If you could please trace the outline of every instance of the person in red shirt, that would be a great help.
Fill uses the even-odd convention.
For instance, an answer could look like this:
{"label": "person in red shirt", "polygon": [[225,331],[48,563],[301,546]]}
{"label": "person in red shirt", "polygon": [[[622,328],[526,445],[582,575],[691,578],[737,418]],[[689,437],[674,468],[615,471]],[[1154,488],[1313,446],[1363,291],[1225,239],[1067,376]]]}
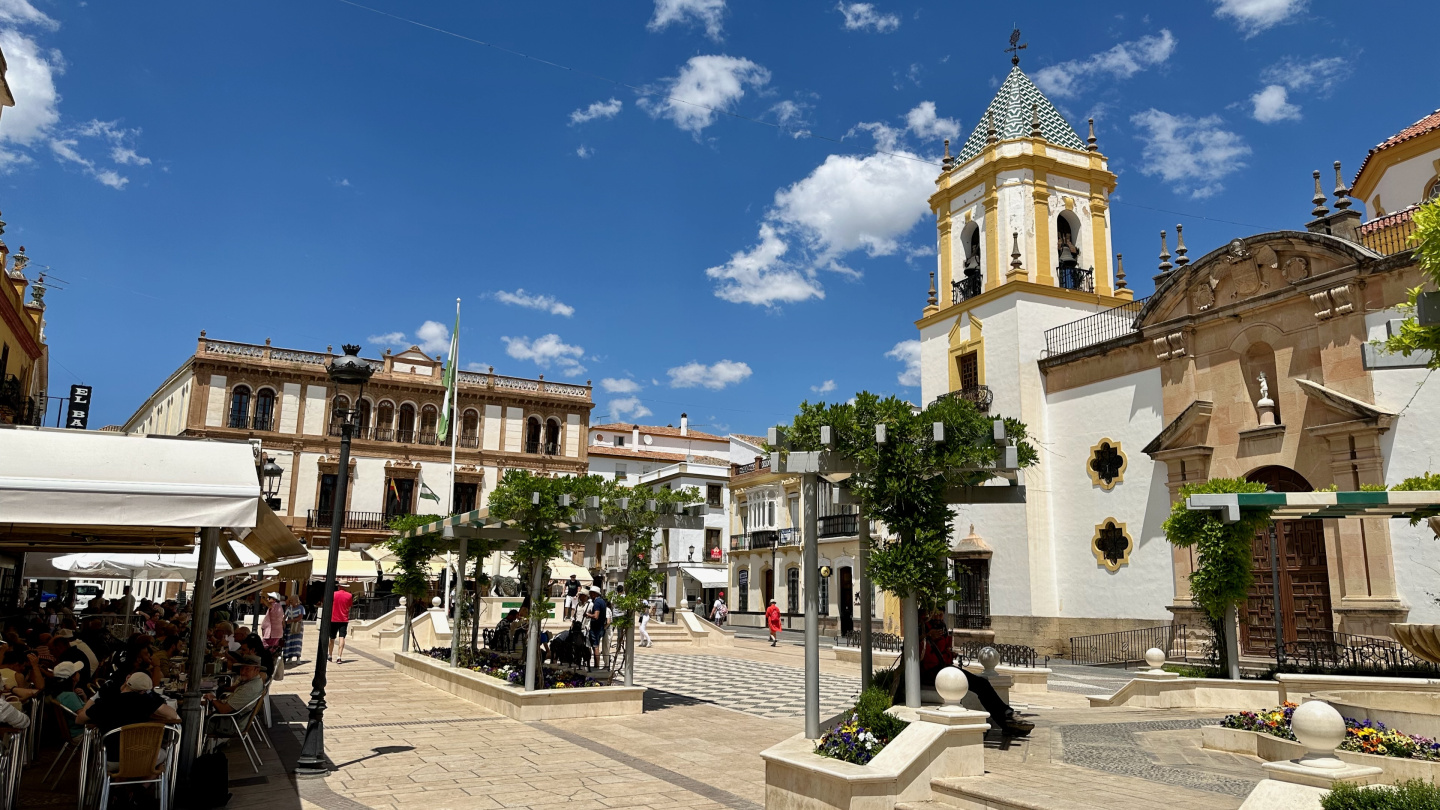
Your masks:
{"label": "person in red shirt", "polygon": [[766,618],[771,646],[777,646],[778,640],[778,635],[781,630],[781,623],[780,612],[775,600],[771,599],[766,610]]}
{"label": "person in red shirt", "polygon": [[330,622],[329,635],[329,658],[338,664],[343,662],[343,651],[348,631],[349,613],[353,600],[353,595],[347,590],[337,587],[333,594],[331,605],[329,611]]}
{"label": "person in red shirt", "polygon": [[[943,619],[936,614],[925,622],[927,632],[922,641],[922,654],[920,664],[922,686],[933,688],[939,671],[947,666],[957,666],[951,634]],[[990,713],[992,726],[1011,736],[1026,736],[1033,728],[1033,724],[1017,716],[986,678],[961,668],[966,677],[969,690],[975,694],[986,711]]]}

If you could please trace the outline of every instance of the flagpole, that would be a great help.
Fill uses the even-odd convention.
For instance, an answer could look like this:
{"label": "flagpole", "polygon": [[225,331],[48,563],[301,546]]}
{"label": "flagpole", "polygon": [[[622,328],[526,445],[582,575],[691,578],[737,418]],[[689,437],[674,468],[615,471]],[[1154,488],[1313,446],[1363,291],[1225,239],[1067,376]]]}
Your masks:
{"label": "flagpole", "polygon": [[454,356],[450,358],[452,371],[452,391],[451,418],[448,425],[451,445],[449,514],[455,514],[455,505],[454,500],[456,488],[455,472],[456,468],[456,450],[458,442],[458,432],[454,428],[455,423],[458,416],[458,392],[459,388],[458,367],[458,335],[461,299],[456,298],[456,334],[452,336],[452,352]]}

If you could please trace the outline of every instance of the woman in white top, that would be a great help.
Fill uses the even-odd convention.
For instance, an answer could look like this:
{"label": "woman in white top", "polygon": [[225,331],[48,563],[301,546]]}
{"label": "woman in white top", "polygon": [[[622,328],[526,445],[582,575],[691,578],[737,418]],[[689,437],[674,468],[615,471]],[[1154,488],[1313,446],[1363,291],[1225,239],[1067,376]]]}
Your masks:
{"label": "woman in white top", "polygon": [[653,646],[647,628],[653,606],[650,600],[646,600],[642,603],[642,607],[637,611],[638,617],[638,629],[641,636],[641,646],[646,647]]}

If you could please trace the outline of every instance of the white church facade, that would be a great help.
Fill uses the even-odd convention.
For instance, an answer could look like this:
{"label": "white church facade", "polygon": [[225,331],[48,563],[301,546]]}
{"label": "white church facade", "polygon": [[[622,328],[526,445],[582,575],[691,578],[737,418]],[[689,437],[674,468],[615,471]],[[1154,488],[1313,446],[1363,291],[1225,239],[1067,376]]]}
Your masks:
{"label": "white church facade", "polygon": [[[1423,281],[1405,244],[1415,204],[1440,183],[1440,115],[1432,115],[1371,151],[1354,185],[1384,195],[1390,212],[1364,221],[1335,166],[1335,200],[1318,190],[1310,220],[1297,230],[1244,235],[1192,259],[1180,233],[1164,236],[1155,294],[1137,299],[1111,246],[1110,195],[1117,185],[1091,129],[1083,140],[1017,65],[955,157],[948,155],[930,203],[938,221],[938,267],[920,320],[923,402],[942,396],[964,397],[992,413],[1024,420],[1040,453],[1040,463],[1025,472],[1027,504],[956,507],[955,548],[972,525],[988,550],[981,572],[990,628],[999,642],[1030,644],[1051,655],[1068,653],[1068,638],[1170,623],[1205,626],[1187,591],[1192,558],[1166,543],[1161,528],[1181,485],[1214,477],[1248,477],[1280,490],[1357,489],[1363,484],[1392,484],[1440,465],[1440,381],[1425,385],[1425,358],[1386,356],[1368,343],[1387,334],[1409,289]],[[1274,645],[1274,587],[1281,589],[1281,628],[1287,642],[1325,640],[1331,632],[1387,636],[1390,621],[1440,621],[1440,547],[1428,528],[1381,520],[1279,522],[1279,582],[1270,573],[1267,536],[1256,538],[1256,587],[1242,621],[1242,641],[1257,655]],[[1387,182],[1385,174],[1398,166],[1407,182]]]}

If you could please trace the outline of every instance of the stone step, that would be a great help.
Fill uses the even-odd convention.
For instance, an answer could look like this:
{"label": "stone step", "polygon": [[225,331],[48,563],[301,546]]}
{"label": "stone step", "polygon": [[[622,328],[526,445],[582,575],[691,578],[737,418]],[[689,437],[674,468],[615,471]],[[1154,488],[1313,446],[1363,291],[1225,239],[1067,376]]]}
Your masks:
{"label": "stone step", "polygon": [[895,810],[952,810],[954,805],[935,800],[928,801],[902,802],[895,803]]}
{"label": "stone step", "polygon": [[931,781],[932,794],[943,806],[965,810],[1153,810],[1157,807],[1193,807],[1199,805],[1217,808],[1238,808],[1242,801],[1239,797],[1188,789],[1142,779],[1099,772],[1066,765],[1032,762],[1020,773],[992,773],[978,777],[938,777]]}

